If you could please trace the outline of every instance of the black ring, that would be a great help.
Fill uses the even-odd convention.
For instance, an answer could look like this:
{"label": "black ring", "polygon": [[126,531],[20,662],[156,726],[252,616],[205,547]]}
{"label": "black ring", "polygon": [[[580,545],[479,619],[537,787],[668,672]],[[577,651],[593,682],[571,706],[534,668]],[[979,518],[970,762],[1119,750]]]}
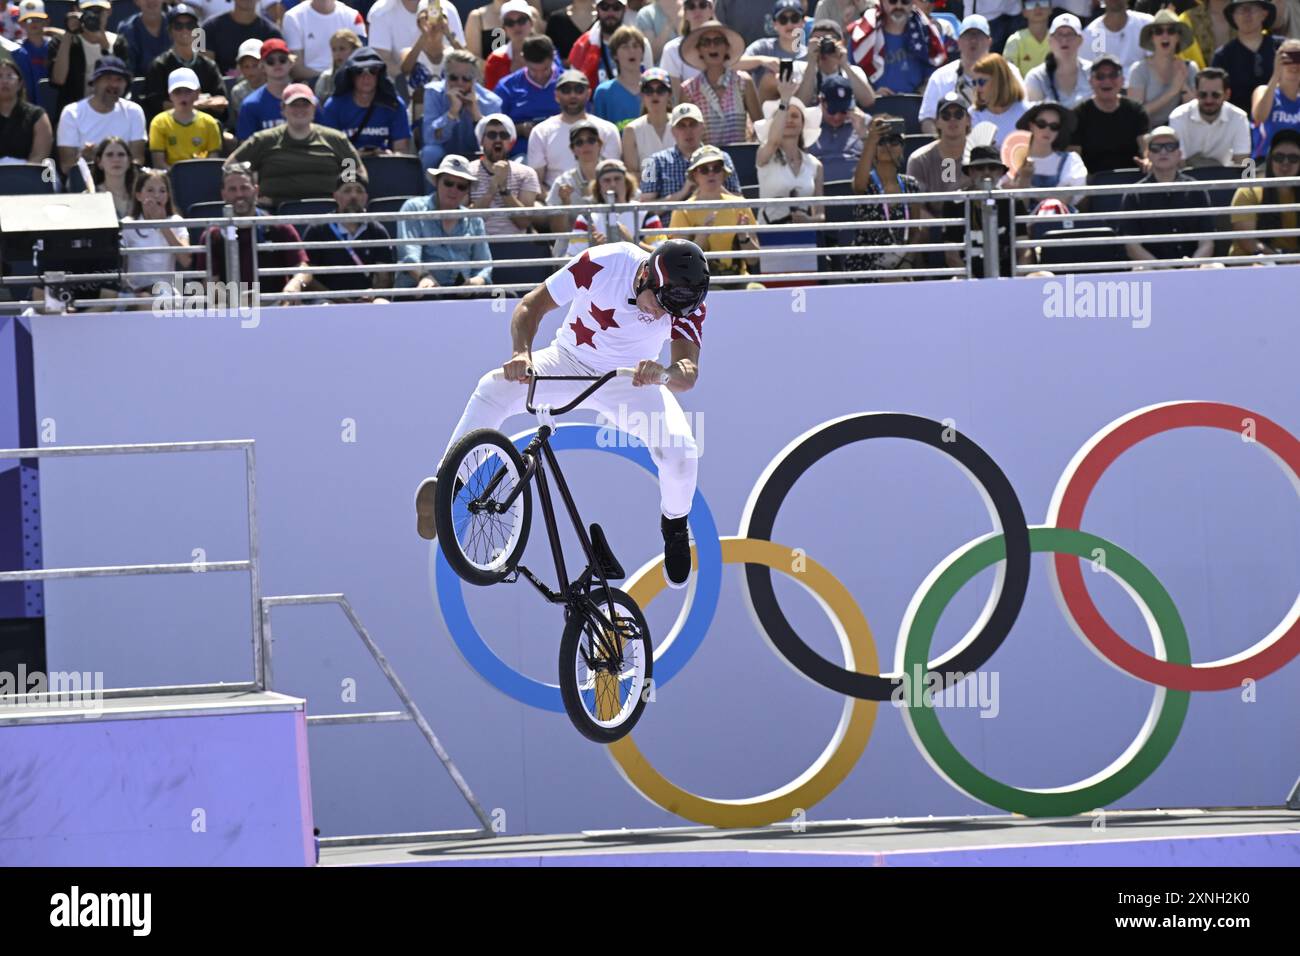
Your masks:
{"label": "black ring", "polygon": [[[739,531],[740,536],[770,541],[779,508],[797,479],[821,458],[851,443],[878,438],[899,438],[919,442],[939,450],[961,464],[989,495],[1006,543],[1005,572],[1000,592],[985,627],[952,659],[944,673],[945,686],[954,675],[975,672],[988,661],[1006,637],[1019,614],[1027,590],[1031,561],[1029,533],[1021,504],[1005,474],[984,450],[956,430],[928,418],[900,413],[865,413],[829,422],[811,432],[784,451],[752,495]],[[794,630],[777,604],[770,568],[746,564],[745,577],[752,607],[769,640],[793,667],[823,687],[860,699],[882,701],[889,700],[900,680],[851,671],[818,655]]]}

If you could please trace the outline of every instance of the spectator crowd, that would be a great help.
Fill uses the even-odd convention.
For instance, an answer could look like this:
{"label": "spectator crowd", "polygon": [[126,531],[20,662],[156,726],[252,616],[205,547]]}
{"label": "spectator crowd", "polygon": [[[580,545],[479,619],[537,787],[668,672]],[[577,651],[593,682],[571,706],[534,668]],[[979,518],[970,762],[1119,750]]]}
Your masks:
{"label": "spectator crowd", "polygon": [[[254,243],[298,243],[298,248],[257,253],[257,266],[285,273],[262,278],[263,291],[307,292],[484,285],[493,282],[491,238],[532,234],[572,234],[547,243],[552,255],[573,253],[588,243],[621,239],[652,249],[666,229],[729,228],[695,233],[719,273],[755,276],[817,270],[818,232],[791,227],[826,222],[826,208],[801,201],[824,195],[897,196],[858,204],[853,219],[867,226],[837,241],[856,248],[838,260],[846,271],[896,270],[983,257],[984,232],[961,253],[906,255],[892,246],[950,240],[962,231],[926,227],[926,219],[954,216],[954,203],[909,201],[905,195],[971,189],[1066,189],[1097,181],[1178,184],[1169,192],[1133,191],[1113,207],[1149,214],[1133,234],[1212,231],[1212,200],[1192,174],[1207,169],[1254,173],[1230,201],[1252,211],[1229,218],[1238,231],[1293,228],[1296,213],[1260,214],[1258,208],[1293,201],[1296,191],[1260,185],[1268,177],[1300,175],[1300,1],[1291,0],[996,0],[965,16],[961,0],[367,0],[130,0],[21,0],[7,5],[0,34],[0,164],[50,164],[66,189],[109,192],[122,220],[181,218],[171,177],[188,160],[221,158],[220,198],[245,216],[273,212],[284,203],[330,197],[339,216],[369,208],[372,173],[391,157],[408,157],[425,175],[399,212],[470,211],[474,214],[396,220],[240,231],[241,276],[253,270]],[[209,230],[192,251],[184,228],[130,228],[123,246],[175,248],[132,255],[124,295],[177,264],[226,263],[221,229]],[[1190,240],[1119,245],[1133,261],[1210,256],[1214,242]],[[1078,212],[1078,196],[1060,195],[1039,201],[1014,200],[1023,235],[1036,236],[1035,215]],[[1233,255],[1300,251],[1296,236],[1238,239]],[[762,253],[760,225],[783,224],[777,254]],[[374,273],[317,272],[318,267],[381,266]],[[790,200],[754,211],[739,204],[746,198]],[[610,201],[644,207],[614,216],[599,209]],[[1205,206],[1205,219],[1158,213]],[[733,200],[731,208],[658,205]]]}

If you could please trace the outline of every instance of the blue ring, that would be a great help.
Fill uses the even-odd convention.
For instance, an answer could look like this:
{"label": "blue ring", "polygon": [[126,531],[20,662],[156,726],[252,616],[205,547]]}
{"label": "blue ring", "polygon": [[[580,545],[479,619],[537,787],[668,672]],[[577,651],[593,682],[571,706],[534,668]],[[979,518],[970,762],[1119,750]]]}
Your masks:
{"label": "blue ring", "polygon": [[[470,619],[460,579],[451,568],[436,541],[431,546],[436,552],[435,588],[441,612],[455,646],[470,667],[494,687],[523,704],[562,714],[564,709],[558,685],[537,680],[515,671],[488,646]],[[694,599],[680,631],[661,659],[655,659],[655,683],[661,687],[680,672],[702,644],[717,608],[720,593],[722,570],[721,545],[714,518],[698,488],[689,515],[698,551],[698,569]],[[609,443],[610,427],[581,423],[559,425],[550,442],[555,451],[586,450],[611,452],[633,462],[657,477],[658,471],[647,448],[634,437],[619,430],[620,441]],[[515,441],[522,450],[532,433]]]}

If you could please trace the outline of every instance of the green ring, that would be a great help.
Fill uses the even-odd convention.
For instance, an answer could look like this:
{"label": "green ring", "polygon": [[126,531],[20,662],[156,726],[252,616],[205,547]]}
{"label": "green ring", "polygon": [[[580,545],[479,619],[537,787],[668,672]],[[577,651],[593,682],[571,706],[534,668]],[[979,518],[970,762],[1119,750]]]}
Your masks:
{"label": "green ring", "polygon": [[[984,774],[958,752],[941,727],[935,707],[913,688],[909,674],[925,675],[931,644],[938,620],[958,590],[980,571],[1005,558],[1005,539],[999,534],[983,538],[952,555],[921,600],[914,602],[902,630],[906,636],[902,653],[905,720],[913,737],[935,770],[958,790],[988,805],[1028,816],[1069,816],[1107,806],[1129,793],[1153,773],[1173,747],[1187,712],[1191,693],[1158,687],[1134,755],[1125,761],[1123,755],[1099,778],[1095,775],[1078,784],[1047,790],[1027,790],[1006,785]],[[1183,622],[1170,596],[1155,576],[1130,553],[1095,535],[1068,528],[1036,527],[1030,529],[1031,551],[1074,555],[1092,561],[1095,549],[1102,549],[1106,569],[1142,604],[1155,623],[1170,661],[1191,666],[1191,654]]]}

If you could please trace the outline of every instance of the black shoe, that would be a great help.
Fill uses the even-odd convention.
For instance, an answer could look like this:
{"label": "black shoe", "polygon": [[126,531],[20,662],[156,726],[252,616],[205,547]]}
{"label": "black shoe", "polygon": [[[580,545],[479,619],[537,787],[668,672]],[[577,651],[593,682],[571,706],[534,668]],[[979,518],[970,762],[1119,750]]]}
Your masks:
{"label": "black shoe", "polygon": [[692,561],[687,517],[671,519],[661,516],[661,528],[664,539],[664,576],[668,585],[676,590],[686,586],[692,570]]}

